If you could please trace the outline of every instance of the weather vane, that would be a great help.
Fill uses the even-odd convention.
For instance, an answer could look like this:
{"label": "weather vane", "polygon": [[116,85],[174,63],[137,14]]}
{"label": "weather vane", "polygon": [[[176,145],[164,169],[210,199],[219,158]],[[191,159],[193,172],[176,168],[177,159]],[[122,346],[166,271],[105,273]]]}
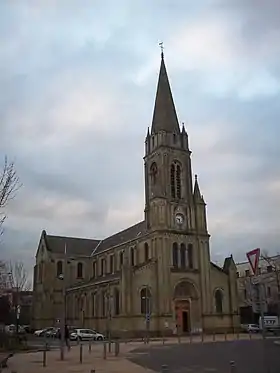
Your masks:
{"label": "weather vane", "polygon": [[161,49],[161,53],[163,57],[163,51],[164,49],[163,42],[160,42],[159,45]]}

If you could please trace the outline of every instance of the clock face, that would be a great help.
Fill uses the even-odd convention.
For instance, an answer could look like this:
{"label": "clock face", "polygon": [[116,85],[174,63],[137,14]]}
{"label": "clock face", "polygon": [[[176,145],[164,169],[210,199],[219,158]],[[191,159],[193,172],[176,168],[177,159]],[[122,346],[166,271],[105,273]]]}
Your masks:
{"label": "clock face", "polygon": [[175,217],[176,221],[176,222],[178,225],[182,225],[184,221],[184,217],[183,214],[179,213],[177,213]]}

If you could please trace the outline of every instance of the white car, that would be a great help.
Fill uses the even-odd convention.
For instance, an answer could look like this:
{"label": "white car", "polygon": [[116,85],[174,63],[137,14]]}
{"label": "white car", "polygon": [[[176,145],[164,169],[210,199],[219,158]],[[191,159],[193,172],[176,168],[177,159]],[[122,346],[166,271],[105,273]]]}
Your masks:
{"label": "white car", "polygon": [[44,333],[50,332],[55,329],[54,327],[50,327],[48,328],[37,330],[34,332],[34,335],[38,337],[42,337],[46,334]]}
{"label": "white car", "polygon": [[249,324],[245,326],[247,327],[246,328],[245,330],[249,333],[256,333],[260,332],[260,329],[258,325],[256,324]]}
{"label": "white car", "polygon": [[90,329],[76,329],[70,333],[70,340],[95,340],[100,341],[105,339],[104,335],[100,333],[98,333],[94,330]]}

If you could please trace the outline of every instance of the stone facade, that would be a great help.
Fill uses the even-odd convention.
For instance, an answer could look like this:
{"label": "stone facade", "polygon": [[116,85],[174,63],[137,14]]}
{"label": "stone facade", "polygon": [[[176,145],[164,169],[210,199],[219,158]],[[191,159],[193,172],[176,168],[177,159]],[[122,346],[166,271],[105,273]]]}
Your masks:
{"label": "stone facade", "polygon": [[[62,316],[64,292],[62,286],[64,282],[66,289],[66,312],[68,325],[94,328],[100,331],[110,331],[114,334],[138,335],[148,331],[152,334],[171,333],[178,327],[179,332],[231,330],[239,326],[237,283],[236,275],[237,271],[232,256],[225,259],[223,269],[211,263],[206,213],[206,205],[200,191],[197,176],[193,182],[188,135],[184,127],[180,128],[177,117],[166,70],[164,59],[162,54],[152,125],[146,136],[144,164],[145,174],[145,219],[131,227],[103,240],[90,240],[75,238],[52,236],[43,231],[36,256],[36,265],[34,271],[34,328],[49,326]],[[61,273],[64,273],[64,281],[59,278]]]}

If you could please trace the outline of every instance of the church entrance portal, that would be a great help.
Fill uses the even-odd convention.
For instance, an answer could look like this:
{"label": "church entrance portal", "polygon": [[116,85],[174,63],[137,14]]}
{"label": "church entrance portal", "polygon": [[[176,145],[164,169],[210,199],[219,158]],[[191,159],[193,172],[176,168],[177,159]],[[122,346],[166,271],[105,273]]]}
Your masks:
{"label": "church entrance portal", "polygon": [[192,283],[185,281],[181,281],[176,287],[174,293],[174,303],[176,319],[176,325],[179,333],[190,333],[193,327],[192,322],[192,308],[195,302],[197,304],[197,296],[196,291]]}
{"label": "church entrance portal", "polygon": [[182,332],[185,333],[189,332],[190,331],[189,328],[189,320],[188,320],[189,318],[188,311],[183,311],[182,314]]}

